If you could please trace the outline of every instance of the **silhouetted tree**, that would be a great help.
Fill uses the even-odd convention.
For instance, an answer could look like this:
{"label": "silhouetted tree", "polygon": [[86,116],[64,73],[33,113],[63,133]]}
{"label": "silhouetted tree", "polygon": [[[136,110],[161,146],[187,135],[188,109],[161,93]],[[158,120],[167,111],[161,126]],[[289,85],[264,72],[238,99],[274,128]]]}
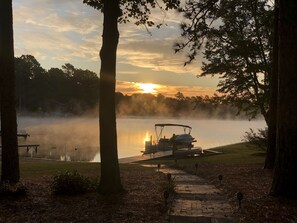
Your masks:
{"label": "silhouetted tree", "polygon": [[67,63],[61,67],[63,69],[56,68],[52,68],[47,71],[41,67],[40,63],[31,55],[22,55],[22,56],[15,58],[15,64],[17,99],[19,110],[19,112],[58,112],[74,114],[79,114],[90,109],[94,109],[98,105],[99,89],[99,78],[96,73],[88,70],[77,69],[71,64]]}
{"label": "silhouetted tree", "polygon": [[15,104],[15,87],[14,54],[13,31],[13,26],[12,1],[10,0],[0,2],[0,91],[1,125],[2,156],[1,182],[7,181],[11,183],[17,183],[19,180],[19,159],[18,154],[17,131],[16,113]]}
{"label": "silhouetted tree", "polygon": [[283,195],[297,198],[297,149],[296,150],[297,142],[297,117],[296,113],[297,109],[297,89],[296,85],[297,81],[297,46],[296,42],[297,36],[297,19],[296,15],[297,9],[297,2],[294,0],[279,0],[279,70],[278,101],[277,134],[277,151],[272,190],[272,194],[277,195]]}
{"label": "silhouetted tree", "polygon": [[[116,193],[122,191],[118,161],[117,148],[116,121],[115,110],[115,87],[116,65],[116,53],[119,39],[118,22],[129,22],[130,17],[136,19],[135,25],[143,24],[149,26],[153,26],[154,24],[149,18],[150,11],[149,6],[155,8],[158,4],[153,0],[142,1],[138,0],[131,1],[127,0],[122,1],[116,0],[83,0],[83,2],[99,10],[103,10],[104,18],[103,24],[102,47],[100,53],[101,64],[100,77],[100,95],[99,114],[100,136],[101,173],[100,190],[103,193]],[[166,6],[165,10],[176,7],[179,4],[179,0],[164,0]],[[123,12],[120,7],[123,7]]]}
{"label": "silhouetted tree", "polygon": [[174,45],[177,52],[184,49],[188,51],[188,59],[185,64],[191,63],[197,56],[199,52],[203,52],[205,60],[202,64],[202,76],[209,75],[219,75],[220,79],[218,86],[218,90],[222,95],[221,100],[226,101],[239,108],[239,111],[245,111],[252,119],[260,112],[267,122],[268,116],[268,77],[271,72],[271,65],[272,59],[271,55],[272,47],[273,8],[268,4],[268,0],[233,0],[229,1],[209,0],[188,0],[185,7],[181,10],[187,21],[181,25],[183,39],[185,40]]}
{"label": "silhouetted tree", "polygon": [[269,169],[273,169],[274,167],[276,152],[276,148],[277,126],[277,109],[278,87],[278,40],[279,36],[278,29],[278,22],[279,18],[278,13],[279,12],[278,5],[278,0],[275,0],[274,15],[274,22],[273,45],[273,56],[272,71],[270,76],[269,74],[269,104],[268,119],[267,126],[268,124],[267,145],[267,150],[264,168]]}
{"label": "silhouetted tree", "polygon": [[101,64],[100,77],[100,94],[99,102],[100,100],[99,110],[100,132],[100,146],[101,168],[101,176],[99,188],[100,192],[105,193],[115,193],[120,192],[123,190],[120,178],[120,173],[118,160],[117,145],[116,119],[115,108],[115,88],[116,66],[116,55],[119,38],[118,23],[118,19],[121,15],[121,11],[119,7],[119,0],[105,0],[103,9],[104,17],[103,25],[102,46],[100,53]]}
{"label": "silhouetted tree", "polygon": [[16,87],[17,89],[17,98],[18,106],[21,111],[25,110],[29,108],[32,111],[38,111],[42,106],[43,101],[48,93],[47,74],[46,70],[43,68],[41,66],[34,56],[30,55],[23,55],[20,57],[15,58]]}

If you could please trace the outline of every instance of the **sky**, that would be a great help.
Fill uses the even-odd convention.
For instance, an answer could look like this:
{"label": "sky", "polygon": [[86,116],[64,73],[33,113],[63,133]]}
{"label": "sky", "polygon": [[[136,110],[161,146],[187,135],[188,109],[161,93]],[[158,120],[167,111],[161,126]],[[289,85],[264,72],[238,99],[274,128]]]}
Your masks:
{"label": "sky", "polygon": [[[61,67],[64,63],[70,63],[77,68],[92,70],[99,75],[100,65],[99,52],[101,45],[102,26],[103,18],[102,13],[82,3],[84,0],[13,0],[14,18],[14,33],[15,57],[27,54],[33,55],[40,63],[43,68]],[[117,54],[117,91],[130,95],[134,93],[160,93],[171,98],[178,92],[182,92],[185,96],[212,95],[215,91],[218,79],[209,77],[195,77],[201,73],[200,69],[202,58],[201,54],[193,64],[184,67],[185,53],[174,54],[173,44],[180,39],[179,23],[183,20],[181,15],[173,11],[164,13],[156,9],[151,18],[158,23],[164,21],[165,25],[161,29],[151,28],[149,33],[144,26],[137,26],[132,23],[119,25],[120,39]]]}

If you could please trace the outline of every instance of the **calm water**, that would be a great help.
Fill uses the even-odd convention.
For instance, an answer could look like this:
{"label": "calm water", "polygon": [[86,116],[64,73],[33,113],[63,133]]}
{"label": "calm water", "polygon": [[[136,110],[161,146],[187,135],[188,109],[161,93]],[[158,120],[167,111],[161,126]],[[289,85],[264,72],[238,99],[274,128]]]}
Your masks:
{"label": "calm water", "polygon": [[[35,157],[47,158],[65,160],[89,160],[99,161],[98,119],[94,118],[29,118],[21,117],[18,121],[19,129],[26,130],[31,136],[26,140],[20,139],[18,144],[39,144],[40,146],[37,152],[30,150],[27,154],[24,148],[19,150],[22,155],[28,155]],[[118,152],[120,158],[138,155],[141,155],[141,151],[144,150],[144,139],[152,135],[155,140],[154,124],[159,123],[168,123],[183,124],[192,126],[192,135],[197,141],[194,146],[200,146],[204,149],[212,148],[218,146],[241,142],[244,132],[249,130],[249,128],[255,129],[262,128],[266,126],[264,121],[245,121],[223,120],[202,120],[182,119],[130,118],[117,119],[118,141]],[[164,134],[168,137],[172,136],[173,132],[178,134],[183,129],[173,128],[164,128]]]}

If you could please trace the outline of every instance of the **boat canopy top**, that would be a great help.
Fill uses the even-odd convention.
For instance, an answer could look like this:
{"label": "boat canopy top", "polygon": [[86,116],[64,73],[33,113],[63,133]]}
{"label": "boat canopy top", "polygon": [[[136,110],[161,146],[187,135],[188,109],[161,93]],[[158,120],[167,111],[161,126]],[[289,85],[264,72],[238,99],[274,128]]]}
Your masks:
{"label": "boat canopy top", "polygon": [[187,125],[177,124],[173,124],[168,123],[164,124],[155,124],[155,127],[160,127],[171,126],[175,126],[187,128],[192,129],[192,127]]}
{"label": "boat canopy top", "polygon": [[[162,136],[163,130],[165,126],[180,127],[182,127],[184,129],[184,133],[186,134],[190,134],[192,129],[192,127],[187,125],[177,124],[166,123],[164,124],[155,124],[155,129],[157,140],[158,140],[163,137]],[[158,127],[160,127],[159,130],[160,131],[156,130],[159,128]]]}

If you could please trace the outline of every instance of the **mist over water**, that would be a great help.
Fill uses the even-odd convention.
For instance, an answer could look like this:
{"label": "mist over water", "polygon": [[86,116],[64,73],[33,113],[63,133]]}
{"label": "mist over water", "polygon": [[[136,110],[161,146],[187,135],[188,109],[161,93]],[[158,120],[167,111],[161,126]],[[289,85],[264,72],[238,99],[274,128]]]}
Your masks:
{"label": "mist over water", "polygon": [[[100,161],[99,150],[99,118],[40,118],[18,117],[18,129],[27,131],[30,135],[26,141],[20,139],[18,144],[39,144],[40,146],[37,152],[33,151],[29,151],[29,155],[36,157],[61,160],[84,161]],[[241,142],[243,134],[251,128],[253,129],[264,128],[266,125],[263,120],[250,121],[240,120],[217,120],[181,119],[149,118],[119,118],[117,122],[118,150],[119,158],[140,155],[142,150],[144,150],[144,142],[146,137],[152,135],[154,140],[156,139],[154,125],[157,123],[168,123],[183,124],[192,126],[192,135],[197,141],[194,146],[200,146],[204,149],[235,143]],[[179,134],[184,130],[177,128],[164,128],[164,135],[169,138],[174,133]],[[24,148],[20,148],[20,155],[28,155]]]}
{"label": "mist over water", "polygon": [[[93,118],[34,118],[22,117],[18,119],[18,130],[26,130],[30,135],[26,141],[20,139],[19,144],[39,144],[40,146],[36,154],[34,152],[33,155],[38,157],[62,160],[76,160],[87,161],[92,160],[99,150],[99,141],[98,120]],[[26,149],[20,149],[21,151]]]}

